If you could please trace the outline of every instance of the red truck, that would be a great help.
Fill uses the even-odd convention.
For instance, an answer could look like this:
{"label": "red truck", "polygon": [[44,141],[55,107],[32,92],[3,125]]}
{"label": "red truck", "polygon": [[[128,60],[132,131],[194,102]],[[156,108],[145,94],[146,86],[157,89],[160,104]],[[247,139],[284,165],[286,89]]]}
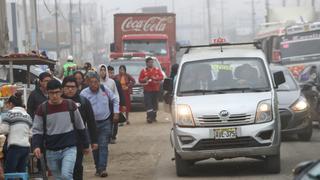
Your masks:
{"label": "red truck", "polygon": [[114,15],[114,42],[111,46],[111,56],[118,53],[139,52],[145,53],[157,57],[163,69],[168,76],[170,74],[170,70],[171,64],[176,63],[176,16],[174,13],[121,13]]}

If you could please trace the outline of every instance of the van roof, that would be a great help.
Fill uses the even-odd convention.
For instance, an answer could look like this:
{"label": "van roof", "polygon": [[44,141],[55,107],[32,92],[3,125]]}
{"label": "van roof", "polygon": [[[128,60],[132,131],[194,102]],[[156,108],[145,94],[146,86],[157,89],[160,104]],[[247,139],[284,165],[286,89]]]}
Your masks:
{"label": "van roof", "polygon": [[266,59],[264,54],[260,49],[256,49],[254,46],[250,45],[246,45],[244,46],[228,46],[222,47],[222,51],[221,52],[221,47],[212,47],[194,48],[190,49],[190,52],[184,55],[181,62],[186,62],[200,60],[218,58],[240,58],[247,57],[260,58],[264,60]]}

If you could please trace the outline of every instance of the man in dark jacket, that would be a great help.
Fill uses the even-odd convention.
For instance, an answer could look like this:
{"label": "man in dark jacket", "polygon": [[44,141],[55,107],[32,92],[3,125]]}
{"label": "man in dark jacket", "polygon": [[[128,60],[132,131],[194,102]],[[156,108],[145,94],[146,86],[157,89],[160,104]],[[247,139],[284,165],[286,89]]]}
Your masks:
{"label": "man in dark jacket", "polygon": [[[89,100],[79,94],[77,90],[78,90],[78,86],[77,81],[74,77],[70,76],[69,76],[65,78],[64,79],[62,84],[63,88],[63,93],[62,97],[66,99],[72,99],[76,104],[77,105],[84,123],[84,124],[89,132],[90,135],[91,145],[92,150],[96,150],[98,146],[97,143],[97,139],[96,126],[93,112],[91,104]],[[83,147],[78,142],[77,147],[77,156],[73,176],[74,180],[82,180],[83,178],[83,168],[82,164],[83,158]]]}
{"label": "man in dark jacket", "polygon": [[[114,68],[112,66],[108,66],[107,69],[108,69],[108,73],[109,77],[115,81],[116,86],[119,96],[120,104],[120,108],[123,110],[125,110],[126,106],[124,94],[120,83],[118,80],[114,79]],[[116,137],[118,133],[118,124],[120,123],[113,123],[113,128],[112,135],[111,139],[110,144],[115,144],[116,142]]]}
{"label": "man in dark jacket", "polygon": [[27,104],[27,113],[32,117],[30,118],[34,119],[35,113],[39,105],[43,103],[44,101],[48,100],[47,90],[47,84],[52,78],[51,74],[47,72],[44,72],[39,75],[39,86],[37,86],[35,90],[32,91],[28,99]]}

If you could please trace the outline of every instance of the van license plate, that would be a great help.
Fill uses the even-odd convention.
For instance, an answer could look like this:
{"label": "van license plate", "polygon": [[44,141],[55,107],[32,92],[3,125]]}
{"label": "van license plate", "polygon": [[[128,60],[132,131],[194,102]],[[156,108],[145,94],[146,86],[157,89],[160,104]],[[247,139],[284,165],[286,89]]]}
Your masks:
{"label": "van license plate", "polygon": [[216,139],[233,139],[237,138],[237,133],[236,128],[223,128],[219,129],[214,129],[215,140]]}

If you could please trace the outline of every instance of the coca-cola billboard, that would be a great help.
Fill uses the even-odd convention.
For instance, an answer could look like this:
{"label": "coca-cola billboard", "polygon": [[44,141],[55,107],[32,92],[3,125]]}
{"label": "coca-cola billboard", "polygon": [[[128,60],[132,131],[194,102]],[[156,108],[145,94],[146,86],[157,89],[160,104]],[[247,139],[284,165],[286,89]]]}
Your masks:
{"label": "coca-cola billboard", "polygon": [[121,27],[122,32],[165,32],[167,27],[167,26],[171,26],[168,24],[172,24],[174,21],[173,17],[166,17],[152,16],[146,19],[140,19],[136,17],[131,17],[133,16],[129,17],[128,17],[122,22]]}

